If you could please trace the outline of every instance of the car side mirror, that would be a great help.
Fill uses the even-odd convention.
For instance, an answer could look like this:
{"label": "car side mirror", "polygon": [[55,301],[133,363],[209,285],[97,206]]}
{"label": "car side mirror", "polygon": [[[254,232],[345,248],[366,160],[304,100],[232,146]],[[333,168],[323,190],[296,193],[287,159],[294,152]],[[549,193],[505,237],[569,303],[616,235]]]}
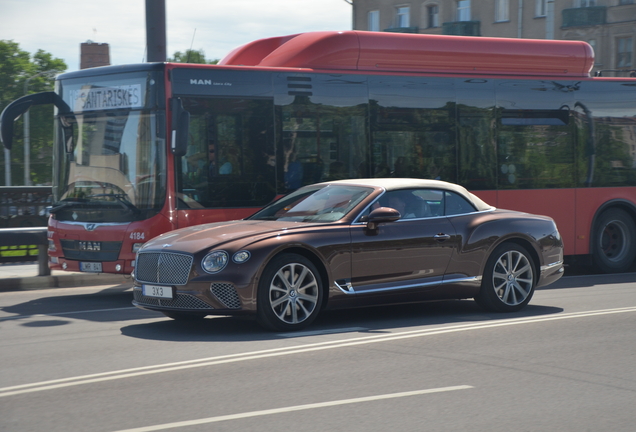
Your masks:
{"label": "car side mirror", "polygon": [[400,212],[395,209],[387,207],[380,207],[370,212],[370,213],[367,219],[367,229],[372,230],[376,230],[379,223],[393,222],[401,218]]}

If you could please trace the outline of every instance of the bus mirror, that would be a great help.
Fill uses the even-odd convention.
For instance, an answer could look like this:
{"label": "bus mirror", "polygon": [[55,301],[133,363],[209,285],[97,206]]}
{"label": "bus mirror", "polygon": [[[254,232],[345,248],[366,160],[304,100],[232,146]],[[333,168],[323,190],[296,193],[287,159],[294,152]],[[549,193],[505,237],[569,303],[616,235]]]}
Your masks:
{"label": "bus mirror", "polygon": [[5,108],[0,116],[0,140],[3,142],[4,146],[7,150],[12,150],[13,128],[14,121],[30,108],[32,101],[21,98],[11,103]]}
{"label": "bus mirror", "polygon": [[184,156],[187,152],[188,139],[189,133],[190,113],[184,109],[180,98],[172,98],[171,103],[172,118],[171,125],[171,147],[172,153],[176,156]]}
{"label": "bus mirror", "polygon": [[11,150],[12,146],[13,130],[13,123],[20,115],[24,113],[33,105],[37,105],[52,104],[56,106],[61,114],[71,112],[70,108],[63,100],[63,99],[54,92],[42,92],[24,96],[14,101],[7,106],[0,115],[0,139],[7,150]]}

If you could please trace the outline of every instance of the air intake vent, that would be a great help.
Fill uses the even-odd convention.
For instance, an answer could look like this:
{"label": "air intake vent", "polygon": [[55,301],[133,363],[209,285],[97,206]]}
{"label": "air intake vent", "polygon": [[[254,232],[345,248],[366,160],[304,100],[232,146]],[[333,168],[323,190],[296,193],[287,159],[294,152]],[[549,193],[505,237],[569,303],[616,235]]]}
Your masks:
{"label": "air intake vent", "polygon": [[288,85],[288,95],[295,96],[313,96],[312,90],[313,86],[312,86],[310,77],[287,77]]}

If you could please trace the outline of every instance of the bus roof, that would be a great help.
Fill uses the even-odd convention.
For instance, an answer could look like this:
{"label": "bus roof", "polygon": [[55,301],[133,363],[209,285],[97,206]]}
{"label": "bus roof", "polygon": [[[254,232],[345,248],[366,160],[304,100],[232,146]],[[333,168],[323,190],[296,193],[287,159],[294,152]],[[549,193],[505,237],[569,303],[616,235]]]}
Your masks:
{"label": "bus roof", "polygon": [[306,68],[320,70],[336,70],[398,72],[497,75],[524,75],[558,77],[589,77],[594,61],[594,52],[590,45],[583,41],[543,40],[453,36],[356,31],[324,31],[261,39],[236,48],[218,64],[271,67]]}

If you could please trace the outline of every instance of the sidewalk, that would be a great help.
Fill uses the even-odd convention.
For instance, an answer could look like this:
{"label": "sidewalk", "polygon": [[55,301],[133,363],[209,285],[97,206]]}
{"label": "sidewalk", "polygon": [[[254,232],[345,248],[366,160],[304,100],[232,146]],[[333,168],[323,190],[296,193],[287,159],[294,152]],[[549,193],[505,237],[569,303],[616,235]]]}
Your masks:
{"label": "sidewalk", "polygon": [[52,271],[50,276],[38,276],[38,265],[31,263],[18,263],[14,264],[4,264],[0,265],[0,292],[54,288],[65,288],[85,286],[106,285],[113,285],[128,284],[132,286],[132,280],[130,275],[102,274],[78,272]]}

